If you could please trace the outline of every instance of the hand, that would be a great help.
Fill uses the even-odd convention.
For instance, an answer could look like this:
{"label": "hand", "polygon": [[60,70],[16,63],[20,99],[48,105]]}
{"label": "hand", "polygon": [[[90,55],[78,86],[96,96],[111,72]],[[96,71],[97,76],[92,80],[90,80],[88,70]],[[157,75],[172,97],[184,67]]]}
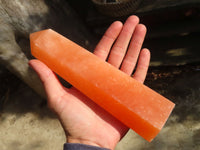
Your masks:
{"label": "hand", "polygon": [[[36,71],[43,83],[48,99],[48,104],[51,109],[56,112],[65,131],[68,143],[79,143],[103,147],[105,148],[114,149],[119,140],[125,135],[128,130],[126,126],[109,114],[80,92],[75,88],[73,87],[69,89],[62,86],[58,80],[55,74],[44,64],[38,60],[31,60],[29,63],[32,68]],[[94,54],[103,60],[107,59],[109,63],[118,68],[129,75],[131,75],[137,62],[137,67],[132,77],[142,83],[145,79],[149,64],[150,56],[150,52],[146,49],[141,49],[146,32],[146,28],[143,24],[139,24],[139,19],[135,16],[130,16],[127,20],[124,25],[118,21],[114,22],[107,30],[102,38],[94,50]]]}

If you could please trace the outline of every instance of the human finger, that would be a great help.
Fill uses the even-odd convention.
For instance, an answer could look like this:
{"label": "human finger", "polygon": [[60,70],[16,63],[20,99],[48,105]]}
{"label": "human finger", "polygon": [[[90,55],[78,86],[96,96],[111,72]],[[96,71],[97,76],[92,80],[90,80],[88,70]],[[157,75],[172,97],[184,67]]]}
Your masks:
{"label": "human finger", "polygon": [[94,54],[103,60],[106,60],[107,57],[114,42],[118,36],[121,30],[123,25],[122,24],[120,21],[114,21],[116,22],[112,23],[105,33],[100,41],[97,45],[94,51]]}
{"label": "human finger", "polygon": [[145,48],[146,49],[143,49],[140,53],[138,62],[135,73],[133,74],[133,78],[142,83],[143,83],[146,77],[147,71],[149,67],[150,57],[150,52],[149,50]]}
{"label": "human finger", "polygon": [[[34,59],[29,61],[29,65],[35,70],[42,82],[44,86],[49,102],[50,107],[54,107],[57,102],[58,99],[59,101],[59,97],[60,97],[66,93],[63,88],[61,84],[56,76],[45,64],[40,61],[36,59]],[[51,108],[54,109],[55,111],[55,108]]]}
{"label": "human finger", "polygon": [[124,72],[129,75],[131,75],[134,69],[137,62],[138,57],[144,40],[146,33],[146,27],[142,24],[138,24],[135,29],[134,34],[133,32],[133,36],[129,45],[128,51],[127,52],[123,60],[120,70]]}
{"label": "human finger", "polygon": [[127,49],[128,46],[133,33],[136,26],[139,22],[139,18],[136,16],[130,16],[126,21],[119,35],[119,36],[116,41],[111,50],[108,60],[109,63],[118,68],[120,66]]}

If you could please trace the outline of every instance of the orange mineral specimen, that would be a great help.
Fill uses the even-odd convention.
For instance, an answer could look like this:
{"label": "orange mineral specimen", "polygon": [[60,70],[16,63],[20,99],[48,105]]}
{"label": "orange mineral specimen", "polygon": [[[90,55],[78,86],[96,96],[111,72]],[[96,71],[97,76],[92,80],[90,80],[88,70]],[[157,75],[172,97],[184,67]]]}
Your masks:
{"label": "orange mineral specimen", "polygon": [[175,105],[175,104],[149,88],[106,62],[100,59],[96,56],[73,42],[54,31],[49,29],[30,34],[31,49],[32,55],[47,65],[52,70],[79,90],[104,109],[148,141],[150,141],[157,135],[164,125]]}

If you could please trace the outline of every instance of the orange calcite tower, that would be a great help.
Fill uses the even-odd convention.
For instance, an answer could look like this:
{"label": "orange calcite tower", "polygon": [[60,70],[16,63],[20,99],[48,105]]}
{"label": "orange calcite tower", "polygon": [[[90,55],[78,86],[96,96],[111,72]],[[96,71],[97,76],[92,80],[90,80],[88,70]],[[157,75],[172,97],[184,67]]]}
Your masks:
{"label": "orange calcite tower", "polygon": [[79,90],[104,109],[144,138],[148,141],[150,141],[157,135],[164,125],[175,105],[175,104],[136,80],[94,55],[78,45],[54,31],[49,29],[30,34],[31,49],[32,55],[44,63],[53,71],[70,83]]}

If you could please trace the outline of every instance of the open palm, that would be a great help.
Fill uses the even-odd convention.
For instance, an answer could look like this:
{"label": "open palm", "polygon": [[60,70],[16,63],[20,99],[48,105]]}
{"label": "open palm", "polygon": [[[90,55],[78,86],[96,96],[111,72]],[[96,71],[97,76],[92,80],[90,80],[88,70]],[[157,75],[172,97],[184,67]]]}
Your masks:
{"label": "open palm", "polygon": [[[36,71],[43,83],[47,94],[49,107],[56,112],[65,131],[68,143],[79,143],[103,147],[105,148],[114,149],[116,145],[119,141],[125,134],[129,130],[126,126],[109,114],[97,105],[91,100],[73,87],[69,89],[62,86],[54,73],[44,64],[38,60],[31,60],[29,63],[32,68]],[[138,17],[134,16],[130,16],[127,20],[124,25],[118,21],[114,22],[107,30],[102,38],[94,50],[94,54],[100,58],[107,61],[117,68],[131,76],[137,62],[137,67],[132,77],[139,81],[143,82],[145,79],[149,64],[150,56],[150,52],[146,49],[141,49],[144,39],[146,33],[146,29],[144,25],[140,24]]]}

